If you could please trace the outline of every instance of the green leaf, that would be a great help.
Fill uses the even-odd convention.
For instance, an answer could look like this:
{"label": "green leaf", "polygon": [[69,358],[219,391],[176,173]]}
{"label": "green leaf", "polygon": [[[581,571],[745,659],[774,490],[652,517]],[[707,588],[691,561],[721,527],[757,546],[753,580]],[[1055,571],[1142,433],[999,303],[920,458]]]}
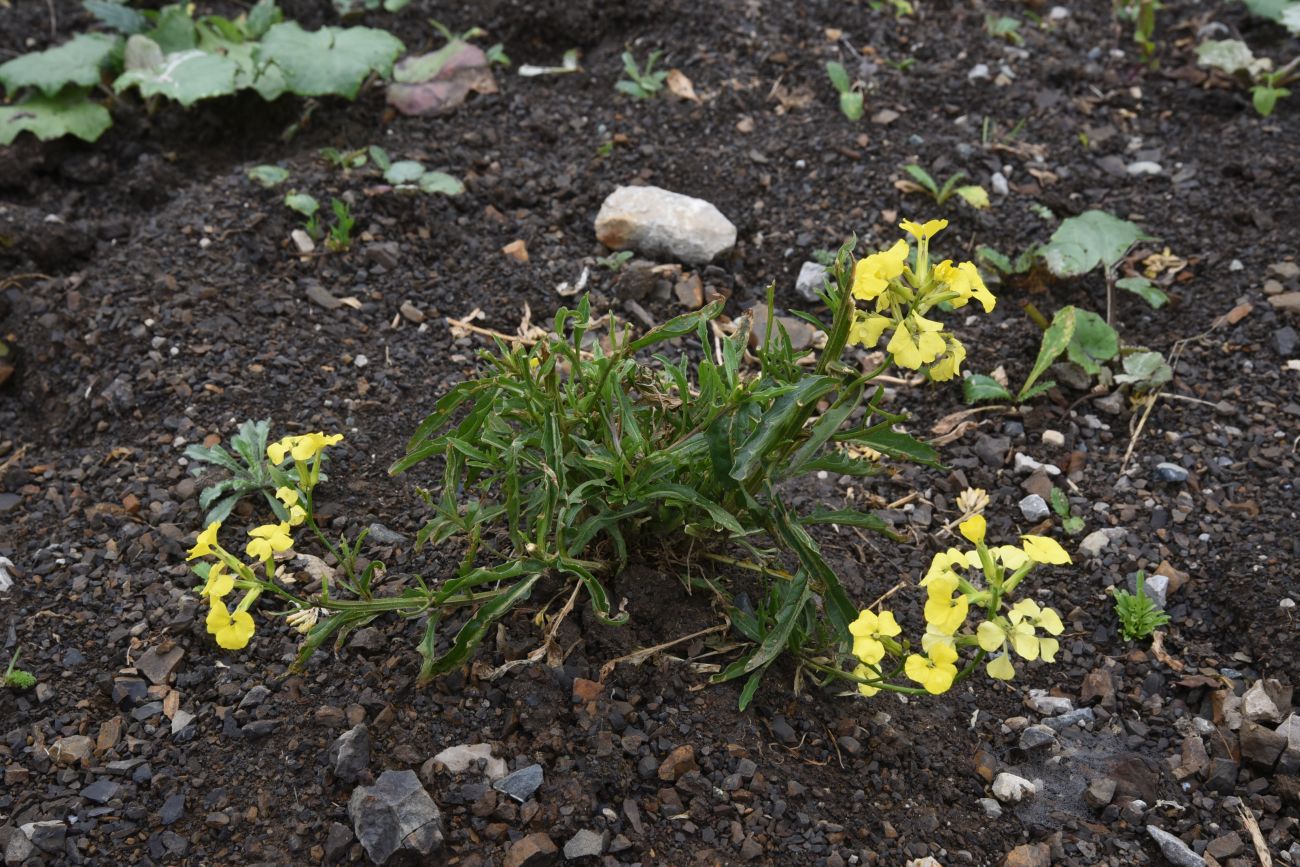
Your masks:
{"label": "green leaf", "polygon": [[973,374],[963,379],[963,398],[965,403],[972,405],[987,401],[1012,401],[1012,396],[1009,390],[990,376],[981,374]]}
{"label": "green leaf", "polygon": [[985,209],[990,207],[990,201],[988,193],[982,186],[974,185],[967,185],[956,188],[955,193],[968,204],[977,209]]}
{"label": "green leaf", "polygon": [[423,165],[416,161],[406,160],[391,163],[391,164],[384,172],[385,181],[394,185],[413,184],[419,181],[425,172]]}
{"label": "green leaf", "polygon": [[1052,380],[1046,380],[1035,383],[1032,387],[1023,390],[1017,398],[1018,402],[1023,403],[1029,401],[1038,396],[1045,393],[1056,386],[1056,382]]}
{"label": "green leaf", "polygon": [[514,606],[528,598],[541,575],[533,574],[502,590],[500,594],[480,607],[465,623],[454,638],[451,648],[440,656],[424,660],[417,679],[417,685],[424,685],[438,675],[452,670],[465,663],[494,623],[511,610]]}
{"label": "green leaf", "polygon": [[1154,309],[1159,309],[1169,302],[1168,295],[1148,279],[1140,276],[1119,279],[1114,283],[1117,287],[1136,294],[1145,301]]}
{"label": "green leaf", "polygon": [[1271,115],[1279,98],[1284,98],[1290,95],[1290,89],[1265,86],[1252,87],[1252,103],[1258,114],[1263,117],[1267,117]]}
{"label": "green leaf", "polygon": [[1013,273],[1013,266],[1009,258],[990,246],[982,245],[976,249],[976,258],[982,262],[988,264],[1000,273],[1005,275]]}
{"label": "green leaf", "polygon": [[112,85],[118,94],[132,87],[138,88],[142,97],[164,96],[187,107],[201,100],[233,94],[236,90],[235,78],[239,71],[238,64],[227,57],[203,52],[196,49],[165,55],[148,68],[132,68],[131,53],[132,46],[147,43],[155,50],[159,47],[145,36],[135,35],[128,40],[128,68]]}
{"label": "green leaf", "polygon": [[743,713],[752,700],[761,681],[763,676],[766,672],[768,666],[764,666],[751,673],[745,685],[742,689],[739,697],[738,706],[738,710]]}
{"label": "green leaf", "polygon": [[798,521],[805,526],[820,524],[830,524],[857,527],[894,536],[888,524],[876,515],[850,509],[832,510],[819,509],[801,517]]}
{"label": "green leaf", "polygon": [[934,195],[938,195],[938,186],[930,174],[920,166],[915,164],[909,164],[904,167],[904,171],[914,179],[919,184]]}
{"label": "green leaf", "polygon": [[295,21],[273,25],[262,39],[258,55],[262,62],[276,66],[283,75],[290,91],[301,96],[339,95],[354,100],[363,82],[373,73],[387,78],[396,59],[404,50],[403,42],[385,31],[362,27],[346,28],[326,27],[314,32],[303,31]]}
{"label": "green leaf", "polygon": [[942,468],[938,458],[938,452],[931,446],[918,440],[903,432],[882,429],[867,431],[853,438],[854,442],[864,445],[895,459],[907,460],[935,468]]}
{"label": "green leaf", "polygon": [[1253,15],[1275,21],[1280,21],[1284,12],[1295,3],[1295,0],[1243,0],[1244,4]]}
{"label": "green leaf", "polygon": [[284,202],[286,206],[305,217],[309,219],[319,212],[319,204],[317,200],[309,194],[297,193],[290,193],[285,196]]}
{"label": "green leaf", "polygon": [[845,68],[842,64],[836,61],[830,61],[826,63],[826,71],[834,88],[841,94],[849,93],[852,89],[852,84]]}
{"label": "green leaf", "polygon": [[86,92],[75,88],[70,88],[53,97],[35,93],[16,105],[0,106],[0,145],[9,145],[21,132],[30,132],[43,142],[71,135],[88,142],[96,141],[112,124],[111,116],[103,106],[88,99]]}
{"label": "green leaf", "polygon": [[246,173],[249,178],[263,187],[269,189],[277,186],[289,178],[289,172],[285,169],[276,165],[263,164],[248,169]]}
{"label": "green leaf", "polygon": [[766,666],[784,651],[800,615],[809,601],[811,593],[808,583],[808,573],[801,569],[792,581],[780,586],[781,604],[776,614],[774,626],[764,637],[758,649],[748,660],[745,666],[745,671],[750,672]]}
{"label": "green leaf", "polygon": [[1268,61],[1258,59],[1246,43],[1235,38],[1225,40],[1207,40],[1199,44],[1196,49],[1198,66],[1215,68],[1228,75],[1243,73],[1253,78],[1257,73],[1264,72],[1269,68]]}
{"label": "green leaf", "polygon": [[0,65],[0,81],[12,97],[20,88],[31,87],[41,91],[48,97],[56,97],[68,84],[88,89],[100,83],[101,74],[120,42],[118,37],[94,33],[78,35],[68,42],[56,47],[23,55]]}
{"label": "green leaf", "polygon": [[423,174],[418,181],[418,185],[421,191],[428,194],[439,194],[449,196],[457,196],[465,191],[464,183],[449,174],[437,171],[428,171]]}
{"label": "green leaf", "polygon": [[696,311],[677,316],[652,329],[628,345],[628,351],[634,352],[660,342],[686,336],[696,331],[699,325],[719,316],[724,302],[715,301]]}
{"label": "green leaf", "polygon": [[391,158],[385,149],[375,145],[371,145],[368,150],[370,158],[377,168],[382,172],[386,172],[392,164]]}
{"label": "green leaf", "polygon": [[849,624],[857,617],[858,611],[848,598],[835,572],[826,563],[815,541],[808,534],[777,501],[768,530],[773,537],[781,540],[795,552],[805,572],[812,576],[819,584],[815,588],[822,594],[827,615],[835,629],[836,635],[840,640],[849,640],[851,636],[848,629]]}
{"label": "green leaf", "polygon": [[1128,354],[1123,361],[1124,372],[1115,376],[1115,382],[1131,384],[1139,391],[1150,391],[1171,381],[1173,373],[1161,353],[1153,351],[1145,351]]}
{"label": "green leaf", "polygon": [[864,115],[864,95],[860,92],[855,92],[851,91],[840,94],[839,99],[840,111],[851,121],[859,121]]}
{"label": "green leaf", "polygon": [[479,50],[458,39],[453,39],[436,51],[403,59],[393,70],[393,80],[398,83],[422,83],[434,80],[450,62],[468,49],[477,54]]}
{"label": "green leaf", "polygon": [[737,481],[746,481],[761,468],[768,452],[785,440],[788,430],[797,425],[801,427],[809,412],[809,408],[838,384],[834,377],[813,375],[805,377],[792,389],[779,397],[765,413],[756,429],[745,441],[736,452],[730,476]]}
{"label": "green leaf", "polygon": [[249,10],[244,28],[247,37],[252,40],[258,40],[262,38],[272,25],[283,21],[283,15],[274,0],[260,0]]}
{"label": "green leaf", "polygon": [[1071,509],[1067,497],[1059,488],[1052,487],[1050,497],[1050,503],[1053,510],[1061,517],[1069,517]]}
{"label": "green leaf", "polygon": [[1080,366],[1091,376],[1097,376],[1101,370],[1099,362],[1113,359],[1119,352],[1119,338],[1115,330],[1105,322],[1103,318],[1092,312],[1075,309],[1075,330],[1068,344],[1067,354],[1069,359]]}
{"label": "green leaf", "polygon": [[1066,351],[1074,334],[1076,324],[1074,307],[1068,306],[1058,310],[1051,324],[1044,333],[1038,356],[1030,373],[1022,387],[1017,399],[1024,402],[1028,397],[1028,391],[1034,383],[1062,353]]}
{"label": "green leaf", "polygon": [[1041,252],[1050,270],[1058,277],[1081,276],[1099,265],[1109,270],[1114,268],[1137,241],[1155,240],[1134,224],[1105,212],[1093,210],[1063,221]]}
{"label": "green leaf", "polygon": [[126,35],[140,33],[149,28],[148,19],[141,13],[125,5],[124,0],[84,0],[83,7],[92,15],[106,26]]}
{"label": "green leaf", "polygon": [[831,474],[857,476],[867,476],[876,475],[879,471],[878,465],[865,459],[855,458],[841,452],[828,452],[804,464],[790,475],[794,475],[821,471],[825,471]]}
{"label": "green leaf", "polygon": [[736,535],[745,535],[745,529],[731,513],[716,503],[706,498],[693,488],[673,483],[661,482],[651,489],[637,491],[635,499],[666,500],[670,502],[676,501],[680,504],[704,510],[719,526]]}

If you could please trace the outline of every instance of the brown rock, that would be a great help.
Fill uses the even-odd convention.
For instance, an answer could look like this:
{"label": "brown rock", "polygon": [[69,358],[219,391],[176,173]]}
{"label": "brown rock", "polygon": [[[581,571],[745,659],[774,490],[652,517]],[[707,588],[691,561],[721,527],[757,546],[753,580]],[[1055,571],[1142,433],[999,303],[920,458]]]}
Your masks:
{"label": "brown rock", "polygon": [[704,302],[703,284],[698,274],[688,273],[676,282],[674,290],[677,299],[680,304],[688,309],[694,310],[702,306]]}
{"label": "brown rock", "polygon": [[1261,767],[1272,768],[1287,746],[1287,736],[1248,720],[1243,723],[1240,731],[1241,757]]}
{"label": "brown rock", "polygon": [[136,667],[151,683],[160,685],[166,683],[172,678],[184,655],[184,649],[169,642],[146,651],[136,662]]}
{"label": "brown rock", "polygon": [[1180,765],[1175,769],[1174,774],[1177,779],[1182,780],[1200,774],[1210,766],[1210,759],[1202,738],[1198,735],[1191,735],[1184,740],[1182,747]]}
{"label": "brown rock", "polygon": [[503,867],[540,867],[554,863],[559,850],[547,834],[539,832],[523,838],[511,845],[503,861]]}
{"label": "brown rock", "polygon": [[529,256],[525,242],[522,239],[511,242],[503,247],[501,252],[509,258],[521,264],[529,262]]}
{"label": "brown rock", "polygon": [[984,750],[980,750],[975,754],[974,761],[974,766],[976,774],[987,783],[991,783],[995,777],[997,772],[997,760],[993,755]]}
{"label": "brown rock", "polygon": [[88,736],[80,735],[58,738],[49,749],[49,755],[56,763],[64,765],[72,765],[88,761],[93,751],[94,743]]}
{"label": "brown rock", "polygon": [[603,684],[583,678],[575,678],[573,685],[573,700],[577,703],[583,703],[583,704],[597,700],[603,692]]}
{"label": "brown rock", "polygon": [[695,759],[694,748],[690,745],[683,745],[674,749],[659,767],[658,772],[659,779],[668,782],[674,782],[689,771],[696,770],[698,766]]}
{"label": "brown rock", "polygon": [[1004,862],[1004,867],[1051,867],[1051,850],[1049,845],[1045,843],[1035,843],[1018,846],[1006,855]]}
{"label": "brown rock", "polygon": [[1239,855],[1244,851],[1244,843],[1238,832],[1230,832],[1209,842],[1206,848],[1206,853],[1221,862]]}
{"label": "brown rock", "polygon": [[1080,697],[1080,705],[1087,705],[1097,703],[1106,708],[1113,709],[1116,705],[1114,681],[1109,672],[1103,669],[1095,669],[1085,677],[1081,686]]}
{"label": "brown rock", "polygon": [[1269,303],[1276,309],[1285,310],[1295,312],[1300,312],[1300,292],[1286,292],[1279,294],[1273,295],[1268,298]]}
{"label": "brown rock", "polygon": [[102,754],[116,746],[120,739],[122,730],[123,721],[121,716],[117,716],[104,723],[100,727],[96,741],[96,754]]}

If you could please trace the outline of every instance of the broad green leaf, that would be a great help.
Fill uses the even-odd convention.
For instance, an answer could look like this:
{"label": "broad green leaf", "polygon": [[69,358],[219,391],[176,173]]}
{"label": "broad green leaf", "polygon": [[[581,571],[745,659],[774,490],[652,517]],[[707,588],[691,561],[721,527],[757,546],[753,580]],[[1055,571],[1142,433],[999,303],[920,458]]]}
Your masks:
{"label": "broad green leaf", "polygon": [[849,91],[851,92],[840,93],[839,100],[840,109],[847,119],[854,121],[861,120],[864,114],[864,95],[860,92]]}
{"label": "broad green leaf", "polygon": [[1027,399],[1029,390],[1034,383],[1062,353],[1066,351],[1074,334],[1076,323],[1074,307],[1068,306],[1058,310],[1051,324],[1044,333],[1038,356],[1032,369],[1021,389],[1017,399],[1022,401]]}
{"label": "broad green leaf", "polygon": [[1252,88],[1252,103],[1258,114],[1263,117],[1269,117],[1274,110],[1278,99],[1287,97],[1291,93],[1290,89],[1264,86],[1257,86]]}
{"label": "broad green leaf", "polygon": [[[435,80],[449,66],[453,69],[460,66],[470,64],[479,66],[486,65],[486,60],[481,50],[460,40],[452,40],[437,51],[405,58],[393,68],[393,81],[400,83],[420,83]],[[460,55],[467,55],[464,60]]]}
{"label": "broad green leaf", "polygon": [[981,374],[973,374],[963,379],[963,396],[964,402],[971,405],[987,401],[1012,401],[1012,396],[1009,390],[990,376]]}
{"label": "broad green leaf", "polygon": [[147,36],[160,46],[161,50],[167,54],[190,50],[197,48],[198,32],[190,11],[184,5],[172,5],[163,8],[159,13],[154,28],[143,35]]}
{"label": "broad green leaf", "polygon": [[125,35],[140,33],[149,28],[148,19],[141,13],[128,7],[123,0],[84,0],[83,7],[106,26]]}
{"label": "broad green leaf", "polygon": [[1154,309],[1158,309],[1164,306],[1169,300],[1167,294],[1145,277],[1136,276],[1119,279],[1114,283],[1117,287],[1136,294],[1145,301]]}
{"label": "broad green leaf", "polygon": [[455,196],[465,192],[465,187],[461,181],[443,172],[431,171],[425,173],[418,179],[418,185],[421,191],[430,194],[440,194],[448,196]]}
{"label": "broad green leaf", "polygon": [[387,78],[396,59],[405,49],[400,40],[385,31],[362,27],[345,28],[326,27],[314,32],[304,31],[295,21],[273,25],[262,39],[258,55],[263,62],[277,67],[283,75],[290,91],[301,96],[339,95],[355,100],[363,82],[373,73]]}
{"label": "broad green leaf", "polygon": [[1050,503],[1053,510],[1061,517],[1069,517],[1071,509],[1067,498],[1060,488],[1052,487],[1050,497]]}
{"label": "broad green leaf", "polygon": [[982,186],[974,185],[967,185],[956,188],[955,193],[968,204],[977,209],[985,209],[990,207],[990,201],[988,193]]}
{"label": "broad green leaf", "polygon": [[914,438],[903,432],[882,429],[867,431],[853,438],[854,442],[864,445],[892,458],[906,460],[940,469],[938,452],[931,446]]}
{"label": "broad green leaf", "polygon": [[381,172],[386,172],[392,164],[392,160],[387,151],[380,147],[372,144],[368,149],[370,159]]}
{"label": "broad green leaf", "polygon": [[1285,11],[1294,5],[1295,0],[1242,0],[1252,15],[1275,21],[1280,21]]}
{"label": "broad green leaf", "polygon": [[68,84],[83,88],[90,88],[100,83],[101,72],[108,64],[112,54],[120,42],[120,37],[92,33],[78,35],[68,42],[56,47],[23,55],[0,65],[0,81],[12,97],[21,88],[30,87],[42,91],[47,97],[56,97]]}
{"label": "broad green leaf", "polygon": [[1229,75],[1243,73],[1253,78],[1272,69],[1272,62],[1267,58],[1257,58],[1247,44],[1240,40],[1228,39],[1226,40],[1207,40],[1198,45],[1196,51],[1198,65],[1215,68]]}
{"label": "broad green leaf", "polygon": [[1013,266],[1009,258],[990,246],[982,245],[976,249],[976,259],[991,266],[1001,274],[1013,274]]}
{"label": "broad green leaf", "polygon": [[[197,50],[189,50],[164,56],[160,64],[148,69],[130,69],[117,78],[113,85],[116,92],[120,93],[135,86],[143,97],[164,96],[187,107],[201,100],[233,94],[236,90],[236,76],[239,71],[238,63],[226,57]],[[141,40],[148,41],[147,37],[137,35],[130,37],[130,41]]]}
{"label": "broad green leaf", "polygon": [[282,21],[283,15],[274,0],[260,0],[248,12],[244,27],[245,33],[249,39],[258,40],[268,31],[270,27]]}
{"label": "broad green leaf", "polygon": [[392,163],[384,172],[384,180],[392,185],[415,184],[426,173],[423,165],[416,161],[408,160],[403,160]]}
{"label": "broad green leaf", "polygon": [[1103,318],[1092,312],[1075,309],[1075,331],[1069,343],[1067,353],[1069,359],[1080,366],[1091,376],[1096,376],[1101,370],[1099,362],[1111,360],[1118,354],[1119,348],[1118,334]]}
{"label": "broad green leaf", "polygon": [[852,85],[846,70],[842,64],[836,61],[829,61],[826,65],[826,71],[833,86],[838,92],[842,94],[851,91]]}
{"label": "broad green leaf", "polygon": [[53,140],[69,134],[88,142],[96,141],[112,124],[111,116],[103,106],[88,99],[86,92],[75,88],[70,88],[57,96],[52,97],[36,93],[16,105],[0,106],[0,145],[9,145],[21,132],[30,132],[43,141]]}
{"label": "broad green leaf", "polygon": [[1300,36],[1300,2],[1293,1],[1283,11],[1279,21],[1293,36]]}
{"label": "broad green leaf", "polygon": [[310,218],[316,214],[319,210],[319,204],[317,200],[309,194],[297,193],[290,193],[285,196],[284,202],[286,206],[305,217]]}
{"label": "broad green leaf", "polygon": [[1134,224],[1105,212],[1093,210],[1063,221],[1041,252],[1050,270],[1059,277],[1081,276],[1101,264],[1107,270],[1113,269],[1137,241],[1155,240]]}
{"label": "broad green leaf", "polygon": [[279,166],[264,164],[249,168],[246,173],[250,179],[264,187],[269,189],[279,185],[289,178],[289,171]]}
{"label": "broad green leaf", "polygon": [[1150,391],[1171,381],[1173,372],[1160,352],[1144,351],[1126,355],[1123,361],[1124,372],[1115,376],[1115,382],[1130,384],[1140,391]]}

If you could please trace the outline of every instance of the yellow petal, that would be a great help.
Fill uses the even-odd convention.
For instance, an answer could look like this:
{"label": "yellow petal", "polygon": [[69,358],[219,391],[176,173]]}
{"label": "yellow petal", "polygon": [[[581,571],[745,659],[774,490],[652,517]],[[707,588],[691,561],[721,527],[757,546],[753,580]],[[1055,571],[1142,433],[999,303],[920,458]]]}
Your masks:
{"label": "yellow petal", "polygon": [[1028,535],[1022,537],[1023,548],[1027,557],[1037,563],[1059,565],[1072,563],[1071,559],[1067,552],[1054,540],[1048,537]]}
{"label": "yellow petal", "polygon": [[891,637],[900,634],[902,630],[891,611],[885,610],[879,613],[876,631],[876,635]]}
{"label": "yellow petal", "polygon": [[885,649],[882,643],[872,637],[857,637],[853,645],[853,653],[862,663],[877,664],[885,655]]}
{"label": "yellow petal", "polygon": [[979,646],[987,652],[993,652],[1004,646],[1007,636],[1003,629],[993,622],[984,620],[979,626],[976,633]]}
{"label": "yellow petal", "polygon": [[996,299],[985,285],[975,265],[970,262],[964,262],[957,266],[958,271],[967,278],[967,290],[971,296],[980,302],[986,313],[991,312],[996,304]]}
{"label": "yellow petal", "polygon": [[1058,612],[1051,608],[1044,608],[1041,613],[1038,619],[1038,624],[1040,628],[1052,635],[1059,635],[1063,632],[1064,627]]}
{"label": "yellow petal", "polygon": [[855,636],[862,637],[870,636],[876,631],[877,617],[871,610],[862,610],[858,616],[853,622],[849,624],[849,632]]}
{"label": "yellow petal", "polygon": [[936,233],[947,227],[949,221],[945,220],[932,219],[922,225],[906,219],[900,223],[900,228],[919,240],[927,240],[933,238]]}
{"label": "yellow petal", "polygon": [[1025,624],[1020,624],[1012,628],[1010,636],[1011,645],[1017,654],[1026,659],[1031,660],[1038,658],[1039,652],[1039,641],[1033,633],[1033,629]]}
{"label": "yellow petal", "polygon": [[869,257],[860,261],[855,265],[853,286],[851,291],[854,297],[860,300],[869,301],[880,295],[888,287],[888,279],[880,277],[876,272],[875,268]]}
{"label": "yellow petal", "polygon": [[851,326],[847,340],[850,345],[861,345],[872,349],[878,342],[883,331],[894,321],[888,317],[879,315],[870,315],[863,317],[856,318]]}
{"label": "yellow petal", "polygon": [[986,520],[983,515],[976,514],[959,524],[959,529],[963,536],[969,541],[976,544],[980,544],[984,541],[986,533]]}
{"label": "yellow petal", "polygon": [[989,662],[986,668],[987,674],[994,679],[1005,680],[1010,680],[1014,678],[1015,674],[1015,670],[1010,658],[1007,654],[1000,654]]}
{"label": "yellow petal", "polygon": [[1039,654],[1041,659],[1046,662],[1051,663],[1055,661],[1055,656],[1059,649],[1059,642],[1053,638],[1039,638]]}
{"label": "yellow petal", "polygon": [[205,621],[205,627],[209,633],[215,635],[221,630],[229,626],[230,622],[230,617],[227,609],[223,602],[219,599],[213,599],[211,602],[211,607]]}
{"label": "yellow petal", "polygon": [[918,369],[923,364],[922,355],[905,324],[900,324],[889,341],[887,348],[899,366],[911,369]]}

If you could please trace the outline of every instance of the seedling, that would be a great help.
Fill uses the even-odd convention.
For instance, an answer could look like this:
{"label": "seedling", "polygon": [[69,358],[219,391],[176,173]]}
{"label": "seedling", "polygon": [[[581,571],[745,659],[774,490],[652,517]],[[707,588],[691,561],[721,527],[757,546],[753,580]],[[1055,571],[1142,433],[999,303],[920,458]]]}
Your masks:
{"label": "seedling", "polygon": [[322,234],[319,216],[319,203],[313,196],[303,193],[288,193],[284,199],[284,204],[304,218],[303,230],[314,240],[319,240]]}
{"label": "seedling", "polygon": [[646,61],[644,69],[640,68],[631,52],[625,50],[621,56],[624,68],[625,78],[618,81],[615,86],[618,91],[637,99],[643,100],[653,98],[661,92],[665,85],[668,73],[654,70],[655,65],[663,53],[657,50],[651,52]]}
{"label": "seedling", "polygon": [[1018,393],[1013,396],[1009,390],[990,376],[978,374],[967,377],[962,384],[965,401],[970,404],[994,400],[1022,403],[1037,397],[1057,384],[1050,380],[1039,382],[1040,378],[1063,353],[1092,377],[1108,375],[1100,363],[1115,358],[1119,353],[1118,334],[1096,314],[1069,306],[1059,309],[1049,324],[1031,304],[1025,304],[1025,311],[1035,323],[1044,329],[1039,352],[1031,371]]}
{"label": "seedling", "polygon": [[1154,38],[1157,11],[1165,7],[1157,0],[1116,0],[1116,14],[1133,21],[1133,40],[1139,46],[1144,62],[1153,68],[1158,64],[1156,56],[1156,45]]}
{"label": "seedling", "polygon": [[1114,325],[1114,291],[1117,287],[1138,295],[1155,309],[1164,305],[1168,299],[1164,292],[1143,276],[1116,280],[1116,268],[1134,245],[1140,241],[1156,240],[1133,223],[1102,211],[1093,210],[1064,220],[1040,252],[1050,271],[1058,277],[1079,277],[1101,266],[1106,284],[1106,323]]}
{"label": "seedling", "polygon": [[355,222],[348,205],[345,201],[337,198],[331,198],[331,209],[334,215],[334,222],[329,231],[326,245],[332,252],[346,252],[351,246],[351,232],[354,226]]}
{"label": "seedling", "polygon": [[1137,640],[1149,638],[1153,632],[1170,621],[1169,616],[1156,606],[1154,602],[1145,592],[1145,571],[1139,571],[1136,576],[1136,592],[1131,594],[1117,587],[1114,589],[1115,609],[1120,620],[1122,636],[1127,640]]}
{"label": "seedling", "polygon": [[616,273],[622,270],[634,255],[632,251],[619,251],[605,257],[600,257],[596,259],[597,265]]}
{"label": "seedling", "polygon": [[15,668],[21,652],[15,650],[3,676],[3,685],[12,689],[19,690],[29,689],[36,685],[37,681],[36,677],[30,672]]}
{"label": "seedling", "polygon": [[[465,188],[462,182],[450,175],[443,172],[427,170],[420,162],[411,160],[390,161],[386,153],[376,148],[382,156],[384,166],[383,173],[384,180],[400,191],[413,192],[417,190],[429,194],[435,193],[454,197],[464,192]],[[382,165],[377,159],[376,165]]]}
{"label": "seedling", "polygon": [[289,177],[289,172],[282,167],[264,164],[249,168],[246,173],[249,178],[264,188],[271,189],[286,181]]}
{"label": "seedling", "polygon": [[1070,535],[1077,535],[1084,527],[1084,521],[1082,517],[1072,515],[1070,503],[1064,492],[1054,486],[1051,491],[1050,500],[1051,507],[1061,520],[1063,529]]}
{"label": "seedling", "polygon": [[[1277,101],[1290,95],[1291,91],[1285,85],[1300,79],[1300,55],[1279,69],[1273,71],[1271,59],[1256,57],[1251,49],[1242,41],[1231,39],[1226,40],[1207,40],[1197,47],[1198,65],[1214,68],[1243,83],[1250,89],[1253,105],[1259,116],[1268,117],[1274,111]],[[1300,30],[1300,3],[1296,3],[1297,29]]]}
{"label": "seedling", "polygon": [[[449,28],[438,20],[430,18],[428,23],[443,36],[447,43],[467,43],[487,35],[487,31],[480,27],[474,26],[459,34],[455,33]],[[505,52],[502,43],[497,43],[484,50],[485,55],[489,63],[506,67],[511,66],[511,61]]]}
{"label": "seedling", "polygon": [[976,259],[982,264],[992,268],[997,271],[1004,277],[1027,274],[1031,271],[1035,263],[1041,256],[1039,245],[1031,244],[1013,260],[989,245],[982,245],[976,249]]}
{"label": "seedling", "polygon": [[208,446],[192,443],[183,453],[192,463],[188,471],[196,477],[204,475],[212,466],[227,470],[232,475],[203,489],[199,497],[199,507],[207,510],[206,523],[224,520],[243,498],[261,493],[281,520],[287,519],[288,514],[273,492],[287,480],[296,480],[296,473],[292,469],[278,480],[266,457],[270,420],[255,421],[249,420],[243,423],[230,443],[234,451],[233,455],[219,444]]}
{"label": "seedling", "polygon": [[875,11],[882,11],[889,9],[899,18],[914,14],[914,8],[909,0],[869,0],[870,7]]}
{"label": "seedling", "polygon": [[360,168],[366,165],[368,158],[368,150],[364,148],[344,152],[332,147],[321,148],[319,154],[326,162],[346,175],[353,169]]}
{"label": "seedling", "polygon": [[860,83],[851,81],[848,74],[843,65],[836,61],[831,61],[826,64],[827,74],[833,86],[839,94],[839,102],[840,110],[849,121],[859,121],[864,115],[864,96],[860,88]]}
{"label": "seedling", "polygon": [[989,14],[985,18],[985,29],[992,37],[1003,39],[1010,43],[1017,45],[1022,45],[1024,40],[1019,31],[1022,24],[1020,20],[1010,16],[1000,16]]}
{"label": "seedling", "polygon": [[908,164],[903,169],[916,182],[901,181],[896,184],[906,191],[923,191],[929,193],[937,205],[942,206],[955,195],[976,209],[989,208],[989,199],[987,191],[981,186],[975,185],[957,186],[966,176],[964,172],[959,171],[950,176],[940,187],[931,175],[918,164]]}

